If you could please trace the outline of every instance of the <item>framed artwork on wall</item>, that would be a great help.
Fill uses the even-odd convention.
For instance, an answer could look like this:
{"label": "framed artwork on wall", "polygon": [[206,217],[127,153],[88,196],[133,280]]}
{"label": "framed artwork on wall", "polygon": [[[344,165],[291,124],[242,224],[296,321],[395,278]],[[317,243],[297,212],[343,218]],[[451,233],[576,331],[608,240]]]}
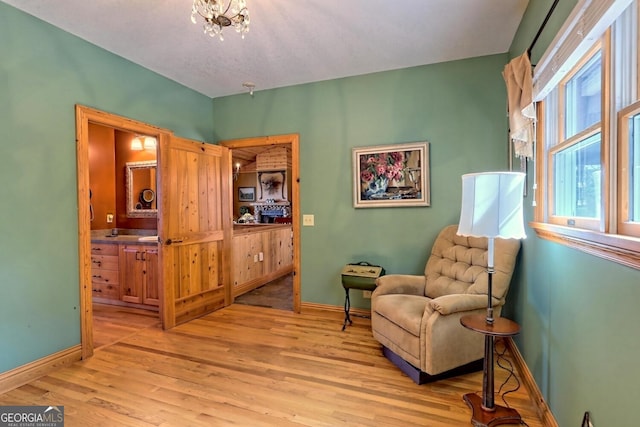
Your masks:
{"label": "framed artwork on wall", "polygon": [[353,175],[353,199],[355,208],[384,207],[430,206],[429,157],[429,142],[415,142],[380,146],[358,147],[352,149]]}
{"label": "framed artwork on wall", "polygon": [[241,202],[250,202],[255,201],[255,192],[256,188],[254,187],[239,187],[238,190],[238,200]]}
{"label": "framed artwork on wall", "polygon": [[260,202],[273,201],[280,201],[287,200],[286,171],[264,171],[262,172],[258,172],[258,181],[260,186],[259,189],[258,198]]}

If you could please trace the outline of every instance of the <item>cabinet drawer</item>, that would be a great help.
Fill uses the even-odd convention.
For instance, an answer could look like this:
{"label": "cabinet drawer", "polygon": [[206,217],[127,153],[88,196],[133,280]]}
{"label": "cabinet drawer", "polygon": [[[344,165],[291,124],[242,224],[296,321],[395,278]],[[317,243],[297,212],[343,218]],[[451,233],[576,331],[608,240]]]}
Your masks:
{"label": "cabinet drawer", "polygon": [[120,288],[118,284],[104,283],[99,283],[94,281],[92,284],[92,295],[95,297],[111,299],[117,300],[120,299]]}
{"label": "cabinet drawer", "polygon": [[91,243],[91,255],[118,255],[118,245],[116,244],[94,243]]}
{"label": "cabinet drawer", "polygon": [[92,279],[92,283],[99,283],[117,285],[119,282],[119,278],[118,271],[116,270],[97,269],[93,269],[91,273]]}
{"label": "cabinet drawer", "polygon": [[118,256],[106,255],[91,255],[91,265],[92,273],[95,269],[114,270],[118,271],[118,266],[119,260]]}

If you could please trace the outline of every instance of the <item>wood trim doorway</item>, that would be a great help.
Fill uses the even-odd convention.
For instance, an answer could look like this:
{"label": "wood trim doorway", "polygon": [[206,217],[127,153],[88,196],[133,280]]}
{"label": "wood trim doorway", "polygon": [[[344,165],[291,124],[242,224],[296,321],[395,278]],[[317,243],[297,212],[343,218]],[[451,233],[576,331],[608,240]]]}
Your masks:
{"label": "wood trim doorway", "polygon": [[[97,124],[116,129],[153,136],[162,141],[170,138],[171,131],[141,122],[80,105],[76,105],[76,139],[78,202],[78,234],[80,301],[80,311],[82,358],[85,359],[92,356],[94,347],[93,338],[93,317],[91,279],[91,247],[90,202],[89,148],[89,123]],[[162,301],[159,309],[162,311]]]}
{"label": "wood trim doorway", "polygon": [[284,135],[266,136],[220,141],[219,144],[228,148],[233,152],[234,149],[251,148],[265,148],[279,145],[289,147],[291,150],[292,161],[291,200],[292,208],[291,212],[292,220],[293,242],[293,260],[294,264],[293,275],[293,308],[295,313],[300,313],[301,307],[301,302],[300,247],[300,177],[299,154],[299,134],[282,134]]}

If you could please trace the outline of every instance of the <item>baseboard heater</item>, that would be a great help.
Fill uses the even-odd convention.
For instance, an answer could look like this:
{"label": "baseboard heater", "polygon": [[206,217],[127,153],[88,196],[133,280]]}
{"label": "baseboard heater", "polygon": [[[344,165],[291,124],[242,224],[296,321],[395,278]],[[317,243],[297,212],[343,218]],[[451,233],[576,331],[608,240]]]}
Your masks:
{"label": "baseboard heater", "polygon": [[436,381],[443,379],[479,371],[483,369],[483,359],[471,362],[467,364],[439,374],[431,375],[417,368],[403,359],[388,348],[383,345],[383,354],[388,359],[404,373],[412,379],[415,383],[419,385]]}

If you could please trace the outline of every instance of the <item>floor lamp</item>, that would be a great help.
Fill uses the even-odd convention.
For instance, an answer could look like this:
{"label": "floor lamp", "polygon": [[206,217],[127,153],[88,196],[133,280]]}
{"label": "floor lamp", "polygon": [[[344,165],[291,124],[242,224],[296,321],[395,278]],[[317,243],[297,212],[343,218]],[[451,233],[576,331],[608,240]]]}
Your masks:
{"label": "floor lamp", "polygon": [[487,270],[488,274],[488,298],[486,316],[480,315],[464,316],[461,320],[463,326],[485,335],[482,402],[474,393],[465,394],[464,399],[473,411],[472,421],[475,426],[490,426],[520,420],[520,415],[513,409],[494,404],[494,367],[493,360],[495,336],[512,336],[518,333],[519,327],[516,323],[502,317],[494,318],[492,296],[492,277],[494,273],[494,238],[521,239],[526,237],[523,220],[523,197],[525,174],[512,172],[488,172],[483,173],[467,174],[462,176],[462,202],[458,235],[488,238]]}

